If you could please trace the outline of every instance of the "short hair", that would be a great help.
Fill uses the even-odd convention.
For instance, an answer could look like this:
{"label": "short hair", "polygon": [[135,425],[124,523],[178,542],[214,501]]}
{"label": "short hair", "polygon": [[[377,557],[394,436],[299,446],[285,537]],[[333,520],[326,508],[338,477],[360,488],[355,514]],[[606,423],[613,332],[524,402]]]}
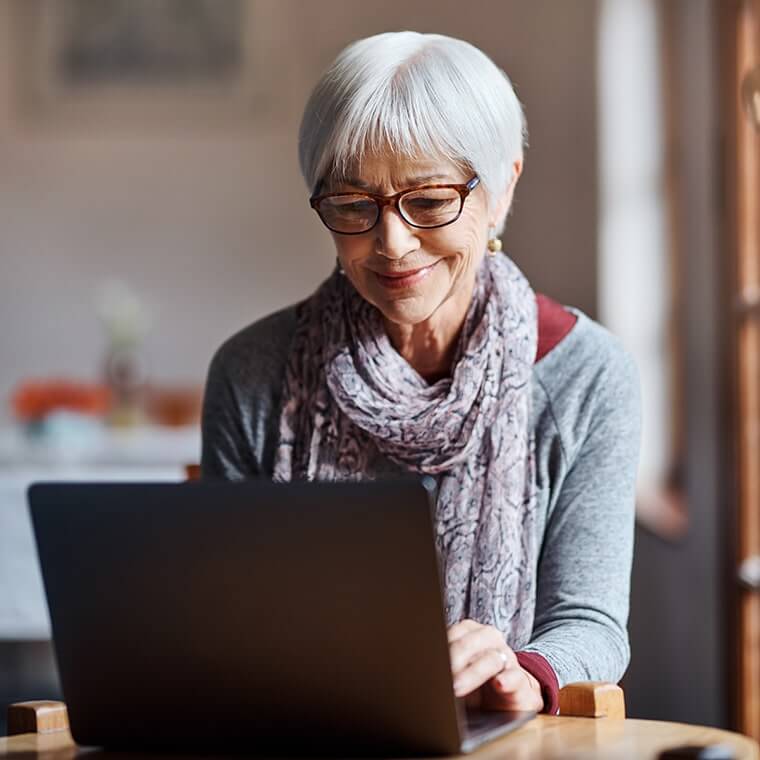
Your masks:
{"label": "short hair", "polygon": [[512,178],[512,163],[523,156],[523,147],[527,145],[527,130],[523,110],[508,76],[483,52],[468,42],[442,35],[405,31],[378,34],[352,43],[341,52],[316,85],[304,109],[299,134],[299,158],[301,170],[311,193],[317,192],[319,184],[328,177],[342,176],[367,153],[390,149],[408,157],[435,156],[478,174],[491,202],[505,191]]}

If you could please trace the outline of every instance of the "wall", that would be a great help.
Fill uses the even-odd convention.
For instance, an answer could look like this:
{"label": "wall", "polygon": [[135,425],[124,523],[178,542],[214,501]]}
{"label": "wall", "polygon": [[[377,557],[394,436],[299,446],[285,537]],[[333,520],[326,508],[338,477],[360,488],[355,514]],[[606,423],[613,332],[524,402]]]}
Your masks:
{"label": "wall", "polygon": [[252,122],[250,129],[196,131],[191,125],[153,134],[148,130],[65,134],[53,124],[24,125],[19,118],[8,0],[0,0],[0,325],[0,423],[5,415],[7,393],[21,377],[58,373],[95,377],[99,371],[104,338],[93,313],[94,290],[104,277],[119,275],[133,285],[145,299],[156,323],[146,346],[155,379],[202,381],[211,352],[227,336],[251,320],[309,293],[329,270],[333,260],[330,240],[310,208],[296,163],[296,136],[300,109],[319,72],[344,45],[355,38],[380,31],[409,28],[458,35],[482,47],[509,73],[526,108],[531,143],[505,240],[506,247],[539,288],[594,315],[596,302],[595,236],[596,204],[594,69],[595,1],[560,3],[549,0],[468,3],[420,1],[411,3],[394,0],[361,6],[342,0],[316,3],[287,0],[260,0],[256,6],[265,16],[265,31],[288,54],[286,72],[274,66],[268,75],[282,78],[283,118],[273,123]]}

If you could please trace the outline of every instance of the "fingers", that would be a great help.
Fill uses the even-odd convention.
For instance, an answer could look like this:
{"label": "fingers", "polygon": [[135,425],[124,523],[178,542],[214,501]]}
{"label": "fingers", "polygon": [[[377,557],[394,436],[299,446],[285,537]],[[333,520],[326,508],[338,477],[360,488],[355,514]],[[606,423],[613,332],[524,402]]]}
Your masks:
{"label": "fingers", "polygon": [[485,625],[466,619],[448,628],[448,634],[451,664],[454,681],[454,691],[457,696],[465,696],[478,689],[489,680],[507,670],[519,667],[515,654],[506,643],[501,632],[493,626]]}
{"label": "fingers", "polygon": [[457,640],[468,633],[484,626],[470,619],[466,619],[449,627],[447,632],[449,644]]}
{"label": "fingers", "polygon": [[508,668],[494,676],[492,683],[493,687],[498,691],[502,693],[513,693],[524,687],[526,680],[524,672],[518,667],[516,668]]}
{"label": "fingers", "polygon": [[519,667],[507,669],[490,680],[488,684],[481,689],[481,707],[486,709],[505,710],[523,710],[540,712],[544,707],[544,702],[539,683],[528,673]]}
{"label": "fingers", "polygon": [[513,651],[506,643],[502,634],[495,627],[480,624],[472,620],[466,619],[448,628],[448,636],[455,695],[473,702],[473,706],[481,705],[489,709],[542,710],[543,700],[538,682],[529,674],[521,668]]}
{"label": "fingers", "polygon": [[504,652],[507,659],[502,661],[502,666],[516,664],[516,657],[512,651],[507,645],[502,634],[492,626],[485,626],[469,621],[464,621],[451,628],[449,644],[452,671],[455,677],[472,662],[489,650],[495,650]]}
{"label": "fingers", "polygon": [[465,696],[479,688],[490,679],[501,672],[505,666],[505,653],[501,650],[491,649],[484,652],[462,669],[454,674],[454,692],[457,697]]}

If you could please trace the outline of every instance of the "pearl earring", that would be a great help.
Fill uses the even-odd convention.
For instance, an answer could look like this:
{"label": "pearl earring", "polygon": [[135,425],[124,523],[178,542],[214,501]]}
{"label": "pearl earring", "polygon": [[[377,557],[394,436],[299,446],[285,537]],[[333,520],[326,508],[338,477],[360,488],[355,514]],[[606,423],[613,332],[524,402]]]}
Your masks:
{"label": "pearl earring", "polygon": [[489,239],[487,243],[488,252],[490,256],[494,256],[498,252],[502,250],[502,242],[500,238],[496,236],[493,232],[489,230]]}
{"label": "pearl earring", "polygon": [[340,275],[345,276],[345,271],[342,266],[338,257],[336,255],[336,266],[337,270]]}

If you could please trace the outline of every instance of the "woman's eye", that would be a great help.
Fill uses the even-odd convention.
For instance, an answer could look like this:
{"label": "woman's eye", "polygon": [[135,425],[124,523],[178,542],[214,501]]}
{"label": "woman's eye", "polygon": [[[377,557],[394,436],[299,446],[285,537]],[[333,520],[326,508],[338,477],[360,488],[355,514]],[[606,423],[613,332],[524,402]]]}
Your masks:
{"label": "woman's eye", "polygon": [[339,203],[335,204],[335,209],[341,213],[364,213],[371,210],[373,204],[369,201],[352,201],[354,202]]}
{"label": "woman's eye", "polygon": [[411,199],[406,202],[405,207],[409,213],[427,216],[447,214],[455,210],[456,201],[450,198],[430,197],[420,197]]}
{"label": "woman's eye", "polygon": [[416,198],[408,201],[408,205],[417,210],[430,210],[440,208],[450,201],[434,198]]}

